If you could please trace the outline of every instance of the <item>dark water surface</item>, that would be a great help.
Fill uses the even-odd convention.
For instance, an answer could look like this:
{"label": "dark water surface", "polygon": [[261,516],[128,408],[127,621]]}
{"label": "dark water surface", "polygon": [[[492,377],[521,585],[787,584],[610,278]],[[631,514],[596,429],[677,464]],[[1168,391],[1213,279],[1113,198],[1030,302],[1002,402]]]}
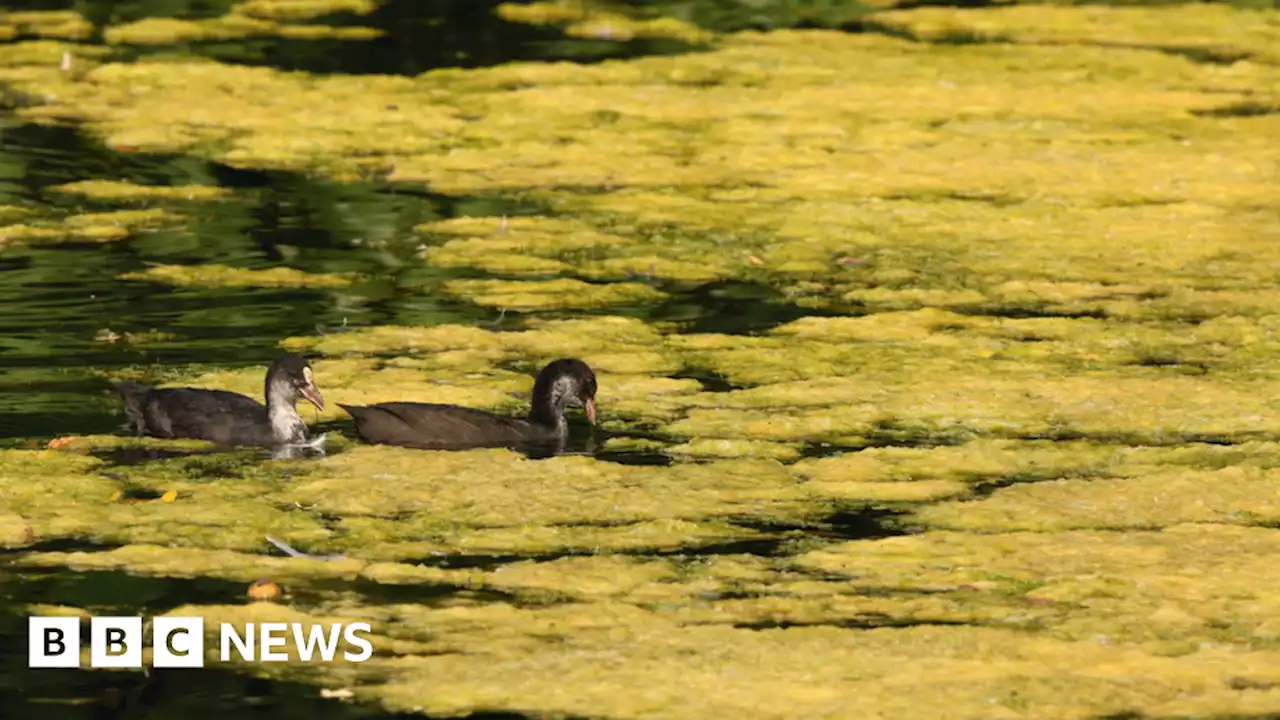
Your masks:
{"label": "dark water surface", "polygon": [[[589,63],[611,59],[688,52],[698,47],[671,38],[636,38],[625,41],[567,38],[555,28],[505,21],[493,11],[503,0],[388,0],[367,16],[338,12],[295,23],[345,27],[373,27],[384,33],[376,40],[261,38],[190,42],[175,46],[119,48],[116,59],[127,59],[156,53],[171,54],[176,50],[225,62],[322,73],[414,75],[440,67],[476,68],[516,61],[567,61]],[[203,19],[219,17],[230,11],[236,0],[135,0],[128,2],[79,2],[72,0],[19,0],[4,4],[15,9],[77,10],[96,26],[95,42],[100,41],[102,28],[152,17]]]}
{"label": "dark water surface", "polygon": [[[127,366],[202,364],[233,366],[262,364],[273,358],[280,339],[342,324],[476,322],[493,316],[489,311],[445,302],[413,289],[441,280],[413,258],[419,241],[410,231],[415,224],[458,214],[518,213],[519,209],[499,199],[458,201],[370,186],[336,184],[289,175],[245,173],[188,158],[151,157],[112,153],[70,129],[0,124],[0,204],[49,207],[68,214],[109,209],[83,200],[45,191],[52,185],[87,179],[127,180],[150,185],[209,184],[239,189],[236,199],[183,209],[197,221],[186,227],[143,234],[123,243],[12,247],[0,251],[0,422],[0,444],[22,439],[109,431],[119,423],[102,373]],[[118,276],[154,264],[198,264],[204,261],[254,269],[286,265],[313,272],[357,272],[378,278],[348,293],[286,289],[176,289],[154,283],[118,280]],[[160,332],[174,337],[152,342],[105,341],[98,336],[108,330],[118,335]]]}

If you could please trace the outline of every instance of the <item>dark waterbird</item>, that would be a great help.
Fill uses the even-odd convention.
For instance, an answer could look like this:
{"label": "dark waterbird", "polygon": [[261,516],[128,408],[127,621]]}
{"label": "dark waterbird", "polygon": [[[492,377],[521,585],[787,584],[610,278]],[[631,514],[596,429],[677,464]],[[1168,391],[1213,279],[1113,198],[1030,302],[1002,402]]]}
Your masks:
{"label": "dark waterbird", "polygon": [[267,371],[265,383],[266,406],[244,395],[227,391],[186,388],[154,388],[130,381],[123,381],[116,385],[124,400],[128,429],[137,434],[165,438],[201,439],[224,445],[280,446],[306,443],[307,427],[298,414],[295,405],[298,399],[305,399],[323,411],[324,403],[308,361],[296,354],[286,354],[276,360]]}
{"label": "dark waterbird", "polygon": [[582,407],[593,426],[596,420],[595,396],[597,385],[595,374],[585,363],[576,359],[559,359],[548,364],[538,375],[533,389],[530,414],[524,418],[502,416],[480,410],[453,405],[406,402],[390,402],[364,406],[339,405],[354,418],[360,435],[368,442],[425,449],[458,449],[472,447],[513,447],[540,444],[562,445],[569,431],[564,412],[567,406]]}

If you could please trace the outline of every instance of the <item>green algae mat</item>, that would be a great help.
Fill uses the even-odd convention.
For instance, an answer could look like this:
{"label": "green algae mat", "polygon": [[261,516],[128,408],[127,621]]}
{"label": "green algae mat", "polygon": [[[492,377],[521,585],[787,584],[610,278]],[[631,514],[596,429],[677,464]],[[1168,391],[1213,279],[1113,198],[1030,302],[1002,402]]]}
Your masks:
{"label": "green algae mat", "polygon": [[[126,287],[307,290],[343,308],[380,293],[438,300],[488,312],[487,322],[359,324],[280,339],[280,347],[309,355],[329,409],[306,418],[329,433],[327,457],[269,461],[253,452],[88,434],[0,450],[0,580],[65,573],[173,581],[191,594],[158,610],[218,622],[370,622],[374,657],[363,663],[230,664],[236,672],[294,684],[370,711],[615,718],[1264,717],[1280,712],[1280,11],[1219,4],[863,9],[860,31],[711,32],[680,21],[546,3],[500,7],[508,21],[550,24],[575,37],[666,35],[694,45],[697,52],[590,64],[522,63],[401,75],[314,75],[165,54],[124,59],[119,46],[170,45],[219,34],[365,37],[374,33],[307,23],[337,6],[251,1],[209,20],[141,20],[107,27],[99,46],[75,13],[0,16],[0,83],[17,119],[48,127],[75,126],[119,153],[193,158],[237,169],[518,201],[527,211],[426,219],[348,251],[376,254],[396,271],[222,261],[154,263],[119,276]],[[559,356],[581,357],[598,372],[601,423],[593,434],[575,417],[575,452],[541,460],[504,450],[429,452],[360,445],[338,405],[409,399],[523,413],[537,367]],[[191,234],[248,191],[209,185],[87,181],[49,189],[74,204],[0,206],[0,253],[117,247]],[[136,364],[98,374],[260,394],[262,368]],[[14,591],[16,613],[83,615],[157,608],[119,596],[86,601]],[[785,318],[741,332],[702,327],[689,307],[714,303],[728,317],[762,303],[786,310]],[[111,341],[163,348],[174,336],[136,327],[114,317]],[[282,597],[250,603],[249,585],[265,578],[285,588]],[[379,3],[354,1],[336,9],[368,15]],[[306,554],[281,556],[267,536]]]}

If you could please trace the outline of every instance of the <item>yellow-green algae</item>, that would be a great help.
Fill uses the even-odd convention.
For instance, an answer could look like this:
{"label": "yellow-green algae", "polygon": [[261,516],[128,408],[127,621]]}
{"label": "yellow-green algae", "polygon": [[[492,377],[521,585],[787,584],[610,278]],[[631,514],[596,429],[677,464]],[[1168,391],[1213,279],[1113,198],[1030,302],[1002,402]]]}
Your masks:
{"label": "yellow-green algae", "polygon": [[623,41],[638,37],[668,37],[695,44],[710,43],[716,35],[674,17],[660,17],[647,20],[637,19],[621,13],[597,9],[584,2],[535,2],[530,3],[504,3],[497,6],[496,13],[508,21],[542,25],[547,24],[563,25],[565,34],[575,37]]}
{"label": "yellow-green algae", "polygon": [[[261,503],[235,502],[235,498],[248,498],[260,493],[254,486],[209,482],[209,478],[234,477],[250,466],[247,459],[233,456],[200,456],[165,464],[149,478],[98,475],[102,462],[91,457],[56,451],[7,451],[0,458],[0,482],[4,485],[7,508],[23,517],[32,529],[33,539],[42,541],[70,537],[110,544],[155,543],[251,550],[261,548],[264,534],[322,532],[319,520]],[[162,493],[174,491],[180,496],[175,502],[118,503],[112,500],[117,492],[140,489]],[[40,482],[32,482],[33,474],[39,472]]]}
{"label": "yellow-green algae", "polygon": [[368,40],[379,37],[383,34],[380,29],[361,27],[334,27],[319,25],[301,25],[283,24],[242,15],[229,15],[209,20],[187,20],[172,18],[146,18],[135,22],[107,28],[103,36],[110,44],[141,45],[165,45],[186,42],[225,40],[261,36],[275,36],[306,39],[331,38],[335,39]]}
{"label": "yellow-green algae", "polygon": [[172,186],[144,186],[125,181],[102,180],[72,182],[47,188],[52,192],[76,195],[95,200],[132,201],[162,200],[167,201],[208,201],[224,197],[229,194],[228,190],[222,187],[198,185]]}
{"label": "yellow-green algae", "polygon": [[12,548],[24,546],[34,541],[34,532],[21,516],[15,513],[5,512],[0,512],[0,547],[7,548]]}
{"label": "yellow-green algae", "polygon": [[49,227],[41,227],[25,224],[13,224],[15,225],[0,226],[0,245],[7,245],[21,242],[42,241],[56,241],[61,239],[65,236],[61,229]]}
{"label": "yellow-green algae", "polygon": [[335,288],[346,287],[352,284],[353,278],[343,275],[324,273],[311,273],[291,268],[281,267],[259,270],[240,268],[207,263],[199,265],[155,265],[144,270],[122,275],[122,279],[145,280],[185,287],[272,287]]}
{"label": "yellow-green algae", "polygon": [[382,29],[354,26],[337,27],[317,25],[295,25],[283,24],[278,27],[276,31],[280,36],[285,38],[313,40],[318,39],[369,40],[377,39],[385,33]]}
{"label": "yellow-green algae", "polygon": [[1280,28],[1275,24],[1273,12],[1232,8],[1223,4],[1171,4],[1152,7],[1058,6],[1051,3],[974,9],[924,8],[877,13],[868,18],[868,22],[903,31],[923,40],[978,39],[994,41],[1068,43],[1150,47],[1190,52],[1201,51],[1232,57],[1246,57],[1280,65]]}
{"label": "yellow-green algae", "polygon": [[108,435],[63,436],[50,442],[49,447],[64,452],[87,454],[92,451],[111,450],[153,450],[188,451],[215,450],[216,446],[205,441],[190,439],[162,439],[158,438]]}
{"label": "yellow-green algae", "polygon": [[[6,107],[33,102],[37,99],[12,85],[19,83],[26,85],[26,90],[41,92],[45,101],[56,95],[57,91],[52,85],[38,91],[32,83],[48,83],[59,84],[62,80],[82,78],[91,68],[97,66],[99,58],[111,54],[108,47],[65,41],[42,40],[30,40],[10,43],[0,42],[0,81],[5,87],[3,102]],[[59,124],[74,120],[77,114],[66,107],[30,106],[31,111],[24,120],[36,124]]]}
{"label": "yellow-green algae", "polygon": [[92,34],[93,25],[80,14],[73,11],[19,11],[0,13],[0,40],[9,40],[20,37],[34,37],[73,40],[85,40]]}
{"label": "yellow-green algae", "polygon": [[16,220],[25,218],[31,215],[33,211],[31,209],[16,205],[0,205],[0,222],[12,222]]}
{"label": "yellow-green algae", "polygon": [[495,11],[498,16],[508,21],[532,24],[545,24],[564,23],[582,19],[590,12],[590,6],[585,2],[546,2],[512,3],[508,2],[498,5]]}
{"label": "yellow-green algae", "polygon": [[593,284],[567,278],[554,280],[534,281],[478,280],[451,280],[444,284],[445,292],[482,306],[516,310],[529,310],[551,308],[586,308],[653,303],[666,297],[664,293],[648,285],[640,283],[624,283]]}
{"label": "yellow-green algae", "polygon": [[20,224],[0,226],[0,243],[23,241],[29,244],[69,241],[76,242],[109,242],[119,240],[141,231],[151,230],[185,221],[183,216],[158,208],[142,210],[124,210],[96,213],[87,213],[68,216],[59,223],[45,222],[39,225]]}
{"label": "yellow-green algae", "polygon": [[673,456],[692,458],[736,458],[740,457],[767,458],[785,461],[796,459],[800,453],[796,446],[783,443],[753,440],[701,438],[671,447],[670,452]]}
{"label": "yellow-green algae", "polygon": [[[39,78],[45,80],[57,77],[57,73],[70,72],[74,75],[83,70],[83,66],[94,67],[96,59],[110,54],[110,49],[102,46],[51,40],[30,40],[18,42],[0,44],[0,78],[7,82],[17,81],[30,82]],[[66,71],[62,69],[69,61],[72,67]]]}
{"label": "yellow-green algae", "polygon": [[1220,522],[1237,520],[1250,523],[1273,524],[1280,520],[1280,508],[1276,508],[1276,473],[1253,468],[1231,467],[1216,471],[1198,470],[1156,471],[1133,477],[1084,480],[1065,480],[1010,488],[982,501],[933,506],[920,512],[919,518],[932,526],[985,531],[1013,529],[1050,530],[1103,527],[1118,529],[1162,527],[1183,522]]}
{"label": "yellow-green algae", "polygon": [[618,280],[641,277],[690,283],[708,282],[732,277],[742,260],[728,251],[700,256],[706,250],[698,245],[679,243],[677,239],[654,232],[637,239],[638,228],[619,228],[617,233],[602,233],[587,223],[541,217],[509,218],[461,218],[422,224],[415,229],[429,236],[442,236],[449,239],[426,251],[427,261],[435,267],[467,267],[502,275],[575,274],[595,280]]}
{"label": "yellow-green algae", "polygon": [[246,0],[231,7],[233,12],[255,17],[274,19],[305,20],[323,15],[341,12],[362,15],[371,13],[382,4],[382,0]]}

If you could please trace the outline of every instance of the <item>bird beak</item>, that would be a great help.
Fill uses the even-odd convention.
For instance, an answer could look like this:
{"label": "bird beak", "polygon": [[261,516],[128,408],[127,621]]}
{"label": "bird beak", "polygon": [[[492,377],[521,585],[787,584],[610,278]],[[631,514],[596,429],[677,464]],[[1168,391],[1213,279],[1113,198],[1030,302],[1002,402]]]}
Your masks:
{"label": "bird beak", "polygon": [[587,418],[592,425],[596,425],[596,407],[594,398],[588,398],[585,402],[584,406]]}
{"label": "bird beak", "polygon": [[317,386],[313,383],[308,384],[300,389],[301,396],[317,407],[319,411],[324,411],[324,402],[321,394]]}

